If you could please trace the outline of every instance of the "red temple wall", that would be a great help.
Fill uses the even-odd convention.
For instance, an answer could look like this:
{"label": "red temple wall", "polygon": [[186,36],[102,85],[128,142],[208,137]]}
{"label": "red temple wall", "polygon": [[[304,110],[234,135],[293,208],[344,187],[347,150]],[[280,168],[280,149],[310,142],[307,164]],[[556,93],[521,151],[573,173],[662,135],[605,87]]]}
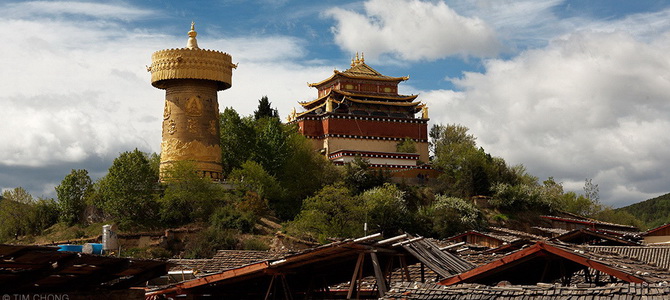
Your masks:
{"label": "red temple wall", "polygon": [[388,137],[397,138],[403,138],[408,137],[414,139],[424,140],[428,139],[427,130],[427,124],[421,123],[387,122],[383,121],[371,120],[341,119],[335,118],[328,118],[323,121],[323,133],[328,134],[350,135],[363,136]]}
{"label": "red temple wall", "polygon": [[322,121],[320,120],[307,120],[303,119],[298,121],[298,124],[300,132],[304,135],[313,137],[314,136],[323,136],[324,134]]}

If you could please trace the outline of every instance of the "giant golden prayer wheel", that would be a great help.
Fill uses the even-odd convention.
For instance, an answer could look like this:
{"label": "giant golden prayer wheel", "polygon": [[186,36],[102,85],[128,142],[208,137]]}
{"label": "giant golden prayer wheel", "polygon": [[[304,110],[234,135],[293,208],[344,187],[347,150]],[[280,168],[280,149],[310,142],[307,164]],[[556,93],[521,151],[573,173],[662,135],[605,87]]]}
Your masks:
{"label": "giant golden prayer wheel", "polygon": [[193,22],[188,33],[189,39],[185,48],[169,49],[157,51],[152,54],[152,64],[148,69],[151,73],[151,81],[153,86],[166,91],[162,130],[161,157],[160,168],[161,180],[165,179],[166,170],[170,168],[172,164],[182,161],[189,161],[194,163],[197,170],[204,177],[219,181],[222,177],[222,171],[219,126],[219,110],[217,92],[232,87],[232,69],[237,67],[232,62],[232,58],[229,54],[219,51],[200,49],[197,44]]}

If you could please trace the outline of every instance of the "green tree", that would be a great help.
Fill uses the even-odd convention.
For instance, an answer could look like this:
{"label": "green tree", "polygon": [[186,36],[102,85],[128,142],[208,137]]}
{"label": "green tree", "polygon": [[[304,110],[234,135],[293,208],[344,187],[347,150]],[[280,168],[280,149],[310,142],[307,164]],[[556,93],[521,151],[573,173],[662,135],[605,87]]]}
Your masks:
{"label": "green tree", "polygon": [[257,110],[255,111],[254,112],[254,116],[255,120],[258,120],[264,118],[279,118],[279,116],[278,112],[276,108],[274,110],[271,106],[271,102],[269,101],[267,96],[263,96],[259,101]]}
{"label": "green tree", "polygon": [[487,226],[486,220],[482,212],[475,206],[471,203],[460,198],[438,195],[435,202],[429,206],[421,208],[415,217],[419,230],[423,235],[441,238],[445,238],[464,231],[471,230],[481,230]]}
{"label": "green tree", "polygon": [[224,112],[220,114],[220,131],[223,169],[224,174],[229,174],[233,169],[238,168],[253,155],[256,141],[255,132],[253,126],[253,121],[241,118],[237,112],[232,108],[225,108]]}
{"label": "green tree", "polygon": [[18,187],[11,190],[5,190],[2,194],[2,200],[0,200],[0,241],[7,241],[29,233],[31,206],[33,199],[31,195],[26,190],[21,187]]}
{"label": "green tree", "polygon": [[16,188],[9,190],[5,190],[2,194],[2,198],[6,200],[12,201],[20,203],[29,204],[33,202],[34,200],[33,196],[22,187],[16,187]]}
{"label": "green tree", "polygon": [[468,134],[468,128],[460,125],[434,125],[431,129],[430,134],[431,140],[430,144],[433,155],[433,164],[443,171],[440,180],[441,185],[438,190],[441,193],[452,196],[467,198],[477,195],[491,196],[493,187],[496,183],[504,183],[514,185],[518,183],[532,181],[532,176],[528,176],[522,167],[509,167],[502,158],[492,156],[485,152],[483,148],[477,148],[474,135]]}
{"label": "green tree", "polygon": [[405,138],[396,145],[396,150],[397,152],[406,153],[417,153],[417,151],[416,144],[414,140],[410,138]]}
{"label": "green tree", "polygon": [[262,198],[268,200],[270,207],[274,208],[282,197],[284,191],[275,177],[270,174],[259,164],[253,161],[247,161],[238,169],[233,170],[229,176],[230,180],[237,184],[241,189],[252,191],[258,194]]}
{"label": "green tree", "polygon": [[58,218],[58,209],[56,203],[51,199],[40,199],[36,200],[24,189],[19,187],[13,189],[4,191],[0,200],[0,242],[5,242],[24,235],[30,235],[39,234],[45,229],[55,224]]}
{"label": "green tree", "polygon": [[341,185],[335,185],[333,186],[326,186],[313,196],[308,198],[303,201],[303,208],[293,221],[289,222],[287,226],[289,233],[300,236],[306,236],[324,242],[330,237],[358,237],[363,234],[364,214],[364,209],[360,202],[359,198],[353,197],[348,189]]}
{"label": "green tree", "polygon": [[278,118],[263,118],[255,121],[256,143],[252,154],[251,159],[262,165],[265,170],[272,175],[276,175],[283,169],[284,165],[290,154],[290,146],[287,141],[289,133],[286,127],[282,124]]}
{"label": "green tree", "polygon": [[160,207],[160,219],[163,224],[167,226],[172,226],[181,225],[192,222],[205,222],[216,207],[227,204],[225,200],[225,192],[220,185],[213,183],[210,179],[204,178],[198,174],[195,164],[189,161],[183,161],[172,164],[166,171],[166,179],[164,184],[165,188],[163,196],[159,199]]}
{"label": "green tree", "polygon": [[364,204],[366,217],[366,221],[368,224],[368,229],[373,232],[382,232],[386,236],[394,235],[399,233],[407,227],[409,217],[407,207],[404,198],[406,194],[394,185],[386,182],[384,185],[363,192],[360,196]]}
{"label": "green tree", "polygon": [[134,151],[121,153],[113,162],[106,175],[97,182],[97,189],[99,196],[95,204],[117,221],[120,226],[145,226],[157,219],[158,206],[156,201],[158,185],[158,175],[152,167],[147,155],[136,149]]}
{"label": "green tree", "polygon": [[73,170],[62,180],[61,184],[55,187],[55,188],[59,202],[60,220],[70,226],[82,221],[82,215],[86,205],[86,200],[93,191],[93,183],[88,174],[88,171],[84,169]]}
{"label": "green tree", "polygon": [[372,188],[382,185],[390,180],[390,175],[383,170],[377,170],[371,169],[367,160],[358,156],[349,163],[345,164],[344,183],[355,193],[359,193]]}
{"label": "green tree", "polygon": [[598,184],[593,184],[592,179],[585,179],[585,184],[583,188],[584,192],[584,197],[590,200],[593,204],[598,205],[599,203],[599,189]]}
{"label": "green tree", "polygon": [[274,204],[273,208],[279,217],[286,220],[292,219],[296,216],[300,209],[303,199],[312,195],[325,186],[332,184],[336,181],[341,178],[341,174],[337,168],[322,155],[313,150],[311,142],[305,137],[299,133],[295,125],[285,125],[287,132],[286,140],[288,153],[276,178],[283,189],[282,198],[279,202]]}
{"label": "green tree", "polygon": [[28,217],[29,221],[29,227],[26,231],[34,235],[41,234],[46,229],[57,223],[59,219],[59,204],[54,199],[44,198],[39,198],[31,204],[30,212]]}

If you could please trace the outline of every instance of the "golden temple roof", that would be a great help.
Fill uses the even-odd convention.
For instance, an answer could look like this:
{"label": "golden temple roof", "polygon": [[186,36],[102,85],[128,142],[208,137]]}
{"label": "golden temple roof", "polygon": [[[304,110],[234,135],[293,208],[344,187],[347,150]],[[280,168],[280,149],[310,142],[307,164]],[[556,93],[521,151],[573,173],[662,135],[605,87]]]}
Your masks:
{"label": "golden temple roof", "polygon": [[385,105],[396,105],[405,106],[404,104],[417,98],[419,95],[396,95],[398,96],[390,95],[379,95],[347,92],[340,90],[331,90],[330,92],[323,96],[311,101],[303,102],[298,103],[306,109],[311,109],[315,104],[319,105],[318,104],[334,94],[339,94],[346,97],[367,98],[387,100],[388,101],[378,101],[386,103]]}
{"label": "golden temple roof", "polygon": [[352,59],[351,68],[348,69],[342,72],[335,70],[333,75],[326,79],[316,83],[307,84],[311,87],[317,87],[325,83],[330,81],[338,76],[341,76],[353,79],[365,79],[372,80],[391,81],[398,82],[408,80],[410,76],[398,77],[394,77],[383,75],[365,63],[363,56],[360,60],[357,52],[355,59]]}
{"label": "golden temple roof", "polygon": [[379,101],[369,100],[365,100],[357,99],[349,97],[345,97],[344,99],[352,102],[364,104],[389,105],[387,106],[415,106],[422,105],[422,103],[420,102],[403,102],[399,103],[395,102]]}

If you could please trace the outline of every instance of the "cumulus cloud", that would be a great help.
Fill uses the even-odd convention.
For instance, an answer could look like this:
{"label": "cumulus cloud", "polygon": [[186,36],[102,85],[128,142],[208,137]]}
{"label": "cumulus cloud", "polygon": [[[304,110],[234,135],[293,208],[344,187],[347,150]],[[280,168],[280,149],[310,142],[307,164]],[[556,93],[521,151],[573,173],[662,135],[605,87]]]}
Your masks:
{"label": "cumulus cloud", "polygon": [[338,8],[332,8],[326,12],[326,16],[334,18],[338,24],[332,28],[338,45],[349,52],[363,51],[373,58],[383,54],[390,54],[406,60],[431,60],[443,58],[454,55],[465,57],[485,57],[495,55],[499,50],[500,46],[491,27],[479,18],[475,17],[467,17],[460,15],[443,2],[428,2],[416,0],[371,0],[364,3],[364,13]]}
{"label": "cumulus cloud", "polygon": [[[4,5],[5,10],[0,13],[0,28],[4,29],[6,43],[1,44],[0,77],[3,87],[0,99],[0,189],[22,186],[35,195],[53,195],[53,188],[72,168],[86,168],[95,177],[102,176],[113,159],[121,152],[136,148],[149,152],[160,152],[162,111],[164,92],[150,86],[150,75],[144,67],[151,63],[151,53],[156,50],[186,46],[188,24],[184,24],[184,33],[180,36],[168,36],[163,33],[137,29],[129,19],[151,16],[155,13],[121,3],[109,6],[90,3],[59,3],[74,9],[65,12],[52,2],[30,2]],[[296,62],[305,55],[302,40],[284,36],[229,37],[225,39],[199,34],[200,47],[229,52],[240,65],[233,75],[233,88],[219,94],[221,107],[232,106],[244,115],[252,113],[260,97],[267,94],[285,116],[298,100],[303,101],[316,94],[305,85],[296,87],[295,80],[301,78],[320,78],[328,76],[332,69],[315,66],[306,66]],[[35,14],[25,12],[40,11]]]}
{"label": "cumulus cloud", "polygon": [[618,17],[608,15],[601,19],[585,14],[573,14],[560,16],[556,14],[571,4],[564,0],[528,0],[506,1],[471,0],[450,0],[448,5],[458,13],[468,17],[476,16],[494,28],[498,37],[504,45],[505,50],[513,53],[520,49],[543,47],[551,40],[558,36],[584,30],[603,32],[626,32],[642,40],[650,41],[655,39],[659,32],[664,32],[670,29],[670,8],[658,11],[629,14]]}
{"label": "cumulus cloud", "polygon": [[670,36],[666,34],[651,42],[640,41],[623,32],[608,33],[580,31],[552,41],[546,48],[529,50],[512,59],[491,59],[484,63],[484,73],[465,73],[463,77],[453,80],[461,91],[428,91],[422,96],[432,109],[433,120],[442,123],[459,123],[469,127],[485,148],[513,163],[524,163],[531,173],[543,177],[553,176],[564,183],[570,189],[579,190],[586,178],[593,178],[594,183],[600,184],[601,198],[615,205],[640,201],[667,191],[670,159],[665,150],[670,146],[670,79]]}

